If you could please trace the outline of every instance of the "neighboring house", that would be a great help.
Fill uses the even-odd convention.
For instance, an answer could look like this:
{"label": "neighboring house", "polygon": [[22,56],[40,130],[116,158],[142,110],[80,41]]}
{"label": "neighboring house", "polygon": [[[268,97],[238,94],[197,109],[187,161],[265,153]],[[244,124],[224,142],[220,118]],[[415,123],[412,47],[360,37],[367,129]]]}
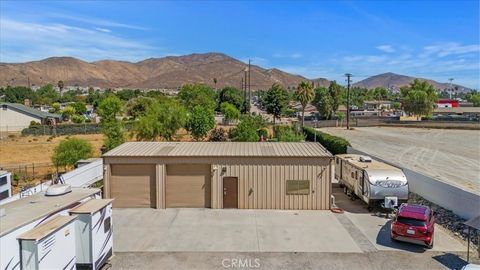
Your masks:
{"label": "neighboring house", "polygon": [[61,115],[44,112],[35,109],[22,104],[14,103],[0,103],[0,131],[5,132],[16,131],[20,131],[23,129],[28,127],[32,121],[37,122],[41,124],[48,124],[50,120],[57,122],[61,120]]}
{"label": "neighboring house", "polygon": [[364,101],[364,108],[367,110],[387,110],[391,109],[392,105],[392,102],[390,101],[374,100],[372,101]]}
{"label": "neighboring house", "polygon": [[11,173],[6,171],[0,171],[0,201],[4,199],[8,198],[12,195],[11,188]]}
{"label": "neighboring house", "polygon": [[454,108],[459,107],[459,102],[458,100],[450,99],[439,99],[437,102],[437,107],[440,108]]}

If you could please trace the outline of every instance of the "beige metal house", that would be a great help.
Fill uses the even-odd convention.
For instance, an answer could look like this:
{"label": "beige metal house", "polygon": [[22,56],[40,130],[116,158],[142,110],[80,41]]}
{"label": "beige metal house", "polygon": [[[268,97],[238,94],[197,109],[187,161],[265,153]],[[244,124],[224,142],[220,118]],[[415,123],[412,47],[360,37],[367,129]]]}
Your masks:
{"label": "beige metal house", "polygon": [[183,207],[190,208],[230,208],[253,209],[330,209],[331,179],[333,175],[333,157],[320,144],[309,142],[294,143],[272,142],[251,143],[247,142],[127,142],[103,155],[105,170],[105,184],[104,195],[108,198],[115,198],[114,207],[142,207],[165,208]]}

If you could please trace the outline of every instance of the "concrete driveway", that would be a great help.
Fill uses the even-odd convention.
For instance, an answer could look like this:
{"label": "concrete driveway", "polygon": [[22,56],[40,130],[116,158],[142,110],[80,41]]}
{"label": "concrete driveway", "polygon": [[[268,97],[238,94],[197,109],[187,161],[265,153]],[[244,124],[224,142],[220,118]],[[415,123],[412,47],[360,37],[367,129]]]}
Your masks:
{"label": "concrete driveway", "polygon": [[157,251],[170,252],[178,251],[187,252],[302,252],[363,252],[331,211],[295,211],[204,209],[168,209],[164,210],[150,209],[113,209],[114,231],[114,252],[123,252]]}

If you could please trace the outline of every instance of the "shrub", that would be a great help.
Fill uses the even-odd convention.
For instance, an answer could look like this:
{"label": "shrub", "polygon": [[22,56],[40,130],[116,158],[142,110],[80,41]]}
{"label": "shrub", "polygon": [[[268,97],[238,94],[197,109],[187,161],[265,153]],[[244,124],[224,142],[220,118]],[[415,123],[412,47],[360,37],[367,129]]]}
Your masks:
{"label": "shrub", "polygon": [[258,129],[257,132],[257,133],[260,138],[264,137],[262,138],[266,139],[268,138],[268,130],[265,128],[260,128],[262,129]]}
{"label": "shrub", "polygon": [[258,142],[260,138],[257,132],[260,129],[265,127],[265,122],[261,116],[255,116],[245,115],[235,129],[232,131],[233,141],[250,142]]}
{"label": "shrub", "polygon": [[84,123],[83,122],[85,119],[86,118],[82,115],[72,115],[71,117],[71,121],[78,124],[80,123]]}
{"label": "shrub", "polygon": [[227,135],[226,131],[223,128],[219,127],[221,128],[216,128],[211,132],[208,140],[214,142],[218,142],[227,141]]}
{"label": "shrub", "polygon": [[303,130],[307,141],[316,141],[320,143],[330,152],[334,155],[347,153],[347,147],[351,145],[346,139],[328,134],[314,129],[315,128],[305,127]]}
{"label": "shrub", "polygon": [[51,159],[55,166],[73,166],[78,160],[85,159],[89,158],[93,156],[93,146],[88,141],[76,138],[69,138],[60,142],[60,143],[56,148],[55,146],[54,152]]}
{"label": "shrub", "polygon": [[29,127],[32,127],[40,125],[40,123],[36,121],[33,121],[33,119],[30,123]]}
{"label": "shrub", "polygon": [[235,120],[239,119],[241,114],[239,110],[234,105],[227,102],[223,102],[220,107],[220,109],[223,115],[226,122],[230,122],[231,120]]}
{"label": "shrub", "polygon": [[305,140],[305,135],[298,132],[292,127],[288,126],[275,126],[274,129],[274,134],[278,141],[283,142],[300,142]]}

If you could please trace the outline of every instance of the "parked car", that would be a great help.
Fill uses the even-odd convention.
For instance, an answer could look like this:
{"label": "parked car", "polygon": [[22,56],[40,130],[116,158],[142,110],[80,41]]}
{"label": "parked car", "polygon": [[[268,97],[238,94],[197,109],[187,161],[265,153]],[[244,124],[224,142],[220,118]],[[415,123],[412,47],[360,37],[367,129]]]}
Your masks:
{"label": "parked car", "polygon": [[391,238],[396,241],[401,241],[424,245],[429,249],[433,247],[434,241],[434,236],[435,214],[430,207],[422,205],[404,203],[400,206],[396,215],[391,224]]}

